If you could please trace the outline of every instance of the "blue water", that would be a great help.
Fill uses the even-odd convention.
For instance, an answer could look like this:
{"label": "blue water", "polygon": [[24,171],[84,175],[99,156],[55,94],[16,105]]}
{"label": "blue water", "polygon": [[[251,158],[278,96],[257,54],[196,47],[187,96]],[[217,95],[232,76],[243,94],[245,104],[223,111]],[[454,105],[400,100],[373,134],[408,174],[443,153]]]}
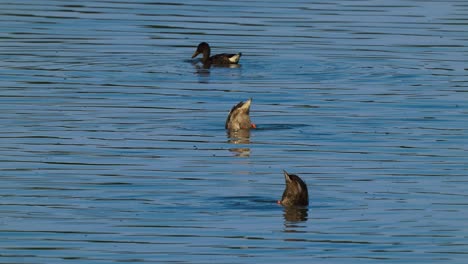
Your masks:
{"label": "blue water", "polygon": [[[468,250],[468,122],[468,4],[463,1],[335,1],[329,2],[277,1],[257,2],[201,1],[156,3],[152,1],[9,1],[0,2],[0,230],[0,263],[396,263],[465,263]],[[283,169],[301,176],[308,184],[310,203],[308,210],[286,210],[276,204],[284,189]],[[251,118],[258,128],[242,139],[227,137],[224,121],[233,104],[252,97]],[[214,67],[205,69],[189,59],[200,41],[211,43],[213,53],[242,52],[240,67]]]}

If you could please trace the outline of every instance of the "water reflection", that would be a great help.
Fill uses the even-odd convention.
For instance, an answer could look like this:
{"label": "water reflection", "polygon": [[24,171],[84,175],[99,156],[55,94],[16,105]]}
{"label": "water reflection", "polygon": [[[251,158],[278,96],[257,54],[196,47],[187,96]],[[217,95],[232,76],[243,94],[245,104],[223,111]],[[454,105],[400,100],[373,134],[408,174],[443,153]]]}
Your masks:
{"label": "water reflection", "polygon": [[204,63],[199,59],[195,59],[191,61],[192,64],[197,71],[197,72],[200,70],[204,70],[212,68],[229,68],[234,69],[239,68],[242,66],[239,64],[218,64]]}
{"label": "water reflection", "polygon": [[206,70],[211,68],[211,64],[207,63],[203,63],[199,60],[195,60],[191,62],[193,63],[192,64],[198,73],[200,71],[208,72],[209,75],[209,71],[206,71]]}
{"label": "water reflection", "polygon": [[[228,142],[232,144],[250,144],[250,130],[248,129],[241,129],[243,130],[233,131],[227,130],[227,134]],[[229,151],[233,152],[236,156],[243,157],[249,157],[250,155],[250,148],[249,148],[243,147],[245,148],[230,148]]]}
{"label": "water reflection", "polygon": [[284,214],[283,214],[285,221],[290,222],[300,222],[307,221],[308,217],[308,208],[298,207],[284,207]]}
{"label": "water reflection", "polygon": [[226,65],[213,65],[213,67],[222,68],[230,68],[232,69],[241,68],[241,65],[239,64],[228,64]]}
{"label": "water reflection", "polygon": [[[210,81],[211,69],[214,68],[219,68],[234,69],[239,68],[242,66],[238,64],[221,65],[207,64],[202,63],[199,59],[196,59],[192,60],[185,60],[191,63],[194,69],[195,73],[198,77],[199,78],[198,82],[201,83],[208,84]],[[235,73],[229,72],[230,77],[231,76],[236,76],[241,77],[240,73],[241,72],[237,71]]]}

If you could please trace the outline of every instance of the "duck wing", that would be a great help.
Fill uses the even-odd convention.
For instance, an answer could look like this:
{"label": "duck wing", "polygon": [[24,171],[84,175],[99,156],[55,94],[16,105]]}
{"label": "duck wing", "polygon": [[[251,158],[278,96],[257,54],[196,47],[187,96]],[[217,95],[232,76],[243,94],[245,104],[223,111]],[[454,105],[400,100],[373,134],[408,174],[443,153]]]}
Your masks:
{"label": "duck wing", "polygon": [[242,54],[241,53],[233,54],[224,53],[220,54],[214,55],[210,57],[210,62],[213,64],[237,64],[239,61]]}

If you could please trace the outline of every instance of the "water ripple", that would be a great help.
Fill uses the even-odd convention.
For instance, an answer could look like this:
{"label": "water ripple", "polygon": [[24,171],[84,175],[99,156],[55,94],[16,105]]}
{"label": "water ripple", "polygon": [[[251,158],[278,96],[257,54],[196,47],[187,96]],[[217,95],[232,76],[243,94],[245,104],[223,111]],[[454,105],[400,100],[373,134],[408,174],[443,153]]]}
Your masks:
{"label": "water ripple", "polygon": [[[0,21],[9,23],[0,31],[1,65],[0,119],[3,124],[0,137],[1,221],[1,260],[10,263],[61,263],[65,261],[104,263],[124,262],[227,263],[296,263],[465,262],[467,176],[466,76],[467,5],[459,1],[407,1],[263,2],[218,2],[199,0],[189,2],[103,1],[72,3],[50,0],[37,3],[33,1],[2,1]],[[290,210],[276,204],[284,189],[283,169],[299,174],[310,186],[310,207]],[[243,52],[240,67],[201,68],[189,58],[200,41],[210,42],[213,53]],[[235,103],[253,97],[251,116],[258,128],[247,134],[228,134],[223,127],[228,111]]]}

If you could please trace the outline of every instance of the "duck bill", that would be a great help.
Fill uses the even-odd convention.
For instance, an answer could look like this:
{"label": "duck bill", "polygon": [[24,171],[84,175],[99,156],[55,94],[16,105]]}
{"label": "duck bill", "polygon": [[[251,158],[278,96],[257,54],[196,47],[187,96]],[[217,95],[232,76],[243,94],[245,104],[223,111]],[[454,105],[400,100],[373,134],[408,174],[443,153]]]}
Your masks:
{"label": "duck bill", "polygon": [[194,58],[199,54],[201,53],[197,51],[196,50],[192,56],[192,60]]}

